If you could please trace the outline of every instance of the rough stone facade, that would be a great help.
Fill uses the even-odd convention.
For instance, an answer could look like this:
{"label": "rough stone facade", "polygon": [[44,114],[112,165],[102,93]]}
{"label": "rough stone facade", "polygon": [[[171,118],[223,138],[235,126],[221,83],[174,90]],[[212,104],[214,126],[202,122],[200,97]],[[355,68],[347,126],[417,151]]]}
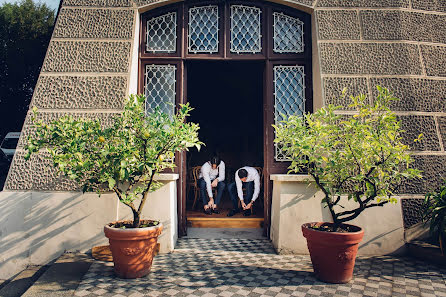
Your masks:
{"label": "rough stone facade", "polygon": [[[402,202],[405,228],[411,227],[420,221],[419,206],[425,193],[434,189],[446,178],[445,126],[446,102],[446,77],[445,6],[446,2],[440,0],[426,1],[391,0],[367,1],[319,0],[315,8],[316,20],[319,29],[318,38],[325,103],[341,103],[336,96],[343,87],[351,88],[351,93],[365,92],[370,96],[376,95],[376,84],[389,88],[401,101],[394,103],[393,108],[397,113],[406,132],[404,138],[416,155],[414,166],[424,171],[424,178],[405,184],[400,191],[404,198]],[[414,143],[413,139],[420,133],[424,133],[424,140],[420,143]]]}
{"label": "rough stone facade", "polygon": [[[64,0],[58,18],[38,82],[36,86],[31,105],[39,109],[38,118],[48,122],[68,113],[76,117],[98,118],[106,125],[110,124],[113,116],[123,108],[123,100],[128,93],[130,74],[130,63],[134,37],[134,30],[137,8],[131,0]],[[58,175],[43,154],[36,155],[28,162],[24,161],[22,150],[28,136],[34,132],[30,118],[30,113],[27,117],[22,132],[22,136],[19,142],[19,151],[16,155],[6,182],[5,189],[21,191],[71,191],[76,190],[76,184]]]}
{"label": "rough stone facade", "polygon": [[[350,94],[367,93],[370,97],[376,94],[375,85],[379,84],[392,90],[402,100],[393,106],[406,130],[405,137],[416,154],[416,165],[425,172],[425,179],[406,184],[401,193],[410,199],[420,198],[428,191],[436,188],[446,175],[446,28],[446,2],[442,0],[290,0],[282,3],[300,4],[312,10],[314,14],[320,68],[312,71],[320,71],[324,98],[314,98],[325,103],[342,103],[339,94],[344,87],[348,87]],[[64,0],[35,91],[31,105],[40,108],[40,116],[46,120],[67,112],[104,118],[109,118],[122,108],[122,100],[128,94],[131,58],[133,47],[137,12],[140,7],[169,1],[161,0]],[[6,184],[7,190],[47,190],[64,191],[73,189],[72,183],[64,181],[44,163],[42,156],[36,156],[29,164],[24,162],[23,155],[20,151],[15,157]],[[21,147],[25,136],[32,132],[32,126],[27,118],[23,131]],[[426,136],[422,143],[414,144],[412,140],[421,132]],[[415,223],[409,217],[406,222]],[[415,205],[413,202],[402,205]]]}

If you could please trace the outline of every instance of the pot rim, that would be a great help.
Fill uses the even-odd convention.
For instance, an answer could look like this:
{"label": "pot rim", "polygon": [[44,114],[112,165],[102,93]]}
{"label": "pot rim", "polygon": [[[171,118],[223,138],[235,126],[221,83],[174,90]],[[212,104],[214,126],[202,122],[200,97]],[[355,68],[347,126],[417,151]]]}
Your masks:
{"label": "pot rim", "polygon": [[128,221],[130,220],[117,220],[119,221],[114,221],[105,225],[104,228],[111,230],[113,231],[111,232],[136,232],[141,231],[139,232],[154,230],[155,230],[160,228],[164,226],[160,220],[150,220],[153,221],[157,221],[158,223],[158,225],[154,226],[139,228],[129,228],[123,229],[110,227],[109,225],[121,222]]}
{"label": "pot rim", "polygon": [[323,234],[332,234],[342,236],[358,235],[365,232],[363,228],[356,225],[342,223],[341,225],[345,225],[355,227],[360,229],[359,231],[351,232],[333,232],[321,231],[313,229],[308,227],[308,225],[313,224],[320,224],[318,223],[325,224],[334,224],[331,222],[309,222],[301,225],[301,227],[306,229],[311,232],[315,232]]}

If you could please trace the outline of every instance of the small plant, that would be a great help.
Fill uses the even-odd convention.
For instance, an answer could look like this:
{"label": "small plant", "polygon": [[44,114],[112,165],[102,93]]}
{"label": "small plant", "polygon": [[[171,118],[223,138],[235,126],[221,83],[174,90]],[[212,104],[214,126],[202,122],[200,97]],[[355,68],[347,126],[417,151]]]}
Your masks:
{"label": "small plant", "polygon": [[442,255],[444,255],[445,246],[446,242],[446,180],[442,186],[436,191],[429,193],[425,195],[423,219],[426,224],[430,222],[430,234],[436,239],[438,239]]}
{"label": "small plant", "polygon": [[[389,108],[389,104],[396,99],[391,95],[387,89],[377,86],[379,94],[372,104],[367,104],[367,99],[365,95],[350,97],[352,101],[351,106],[357,111],[351,116],[339,115],[336,111],[342,107],[330,105],[320,109],[314,113],[301,116],[291,116],[286,120],[274,126],[276,134],[275,142],[282,147],[291,160],[290,171],[296,173],[306,171],[314,180],[316,184],[324,194],[323,202],[329,210],[333,220],[333,231],[337,231],[342,224],[354,219],[367,208],[382,206],[390,202],[395,203],[396,199],[392,197],[396,188],[406,179],[421,177],[421,171],[409,167],[413,161],[408,152],[409,146],[403,143],[401,135],[403,131],[395,115]],[[349,210],[344,209],[342,202],[344,197],[349,200],[356,202],[356,208]],[[422,134],[414,141],[419,141]],[[346,88],[342,94],[345,96]]]}
{"label": "small plant", "polygon": [[[83,192],[94,191],[100,194],[107,191],[115,192],[120,201],[131,209],[133,214],[133,229],[141,226],[141,213],[149,194],[161,187],[162,183],[155,180],[155,175],[167,169],[176,167],[173,161],[175,152],[180,152],[192,147],[200,148],[202,144],[198,138],[199,124],[185,122],[192,108],[187,104],[179,106],[177,114],[172,117],[158,110],[147,115],[144,108],[145,97],[141,95],[132,95],[126,100],[123,113],[116,116],[112,126],[108,128],[102,127],[99,120],[75,119],[71,116],[65,116],[49,124],[45,124],[42,120],[36,120],[37,109],[34,109],[33,121],[36,127],[35,136],[29,138],[28,143],[25,148],[27,152],[25,159],[29,159],[31,155],[42,149],[47,149],[57,170],[81,185]],[[136,200],[140,201],[139,206],[135,205]]]}

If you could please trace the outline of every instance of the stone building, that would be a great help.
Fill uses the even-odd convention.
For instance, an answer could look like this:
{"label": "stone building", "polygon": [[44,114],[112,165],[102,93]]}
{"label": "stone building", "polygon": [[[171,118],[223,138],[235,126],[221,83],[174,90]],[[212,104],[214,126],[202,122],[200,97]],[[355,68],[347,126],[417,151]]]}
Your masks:
{"label": "stone building", "polygon": [[[123,99],[130,93],[145,93],[151,98],[147,108],[158,106],[172,113],[169,103],[189,102],[198,109],[194,119],[206,127],[205,114],[223,112],[229,114],[239,107],[250,111],[234,113],[236,119],[249,119],[250,134],[237,134],[231,148],[227,148],[227,159],[238,165],[237,155],[264,169],[264,226],[266,234],[274,233],[274,220],[278,220],[278,214],[271,216],[274,188],[298,181],[283,179],[287,164],[274,144],[271,124],[280,119],[278,114],[311,111],[330,103],[340,103],[339,93],[346,86],[351,94],[365,93],[372,98],[376,93],[375,84],[387,87],[402,100],[392,106],[406,131],[405,138],[415,154],[416,166],[424,171],[424,178],[405,185],[400,194],[401,203],[391,209],[389,217],[380,222],[387,226],[377,235],[397,230],[396,241],[403,245],[404,228],[408,229],[419,222],[418,207],[425,193],[437,187],[446,175],[446,0],[324,0],[222,1],[101,0],[62,0],[53,34],[31,104],[39,109],[39,118],[49,121],[68,113],[80,117],[98,118],[107,123],[123,108]],[[50,231],[45,231],[18,254],[17,259],[29,254],[30,262],[43,261],[64,250],[82,249],[96,242],[104,221],[122,216],[116,203],[82,198],[75,184],[57,174],[43,154],[37,155],[29,162],[24,161],[20,148],[13,161],[6,183],[3,200],[12,205],[21,205],[25,209],[16,223],[16,229],[49,224]],[[189,167],[203,161],[196,155],[182,155],[177,160],[177,176],[166,177],[172,210],[171,229],[174,237],[186,233],[186,173]],[[80,236],[66,235],[66,228],[79,225],[78,230],[88,229],[86,221],[96,223],[101,227]],[[228,120],[220,119],[227,129],[218,130],[218,134],[228,137],[238,129],[229,123],[235,120],[231,115]],[[84,209],[98,205],[114,215],[93,216]],[[18,147],[22,147],[32,129],[28,115]],[[205,129],[206,137],[211,147],[225,146]],[[44,243],[44,239],[59,237],[60,245],[54,248]],[[41,220],[29,222],[29,215],[44,212]],[[411,140],[424,133],[424,140],[417,144]],[[385,248],[376,254],[395,251]],[[46,247],[50,252],[35,252]],[[241,90],[242,95],[234,94],[234,90]],[[215,110],[215,102],[219,103],[220,109]],[[2,234],[11,234],[10,229]]]}

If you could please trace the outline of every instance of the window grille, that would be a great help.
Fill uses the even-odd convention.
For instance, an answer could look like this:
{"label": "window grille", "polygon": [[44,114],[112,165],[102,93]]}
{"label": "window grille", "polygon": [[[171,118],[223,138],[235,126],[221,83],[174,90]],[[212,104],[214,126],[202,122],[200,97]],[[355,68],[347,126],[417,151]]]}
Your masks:
{"label": "window grille", "polygon": [[300,53],[304,52],[304,44],[303,37],[304,33],[303,28],[304,23],[297,18],[291,17],[281,13],[273,12],[274,21],[273,25],[274,29],[274,33],[273,40],[274,44],[273,48],[274,52],[281,53]]}
{"label": "window grille", "polygon": [[[275,100],[274,105],[274,116],[276,126],[281,121],[286,119],[289,115],[303,115],[305,112],[305,80],[304,67],[302,66],[274,66],[274,96]],[[289,161],[289,158],[287,157],[280,144],[275,144],[275,161]]]}
{"label": "window grille", "polygon": [[194,53],[213,53],[218,52],[218,34],[219,30],[218,23],[219,16],[218,15],[218,6],[211,6],[189,8],[189,25],[188,48],[189,52]]}
{"label": "window grille", "polygon": [[230,29],[231,33],[230,40],[230,51],[238,54],[243,53],[260,53],[262,48],[261,45],[261,9],[256,7],[251,7],[240,5],[231,5],[231,14],[230,18],[231,22]]}
{"label": "window grille", "polygon": [[176,52],[176,46],[177,38],[176,33],[177,21],[177,17],[176,12],[172,12],[167,14],[152,18],[147,21],[146,44],[146,51],[152,53],[172,53]]}
{"label": "window grille", "polygon": [[174,112],[176,91],[175,92],[176,82],[176,67],[173,65],[146,65],[145,78],[145,86],[146,106],[146,113],[151,113],[157,108],[173,117]]}

